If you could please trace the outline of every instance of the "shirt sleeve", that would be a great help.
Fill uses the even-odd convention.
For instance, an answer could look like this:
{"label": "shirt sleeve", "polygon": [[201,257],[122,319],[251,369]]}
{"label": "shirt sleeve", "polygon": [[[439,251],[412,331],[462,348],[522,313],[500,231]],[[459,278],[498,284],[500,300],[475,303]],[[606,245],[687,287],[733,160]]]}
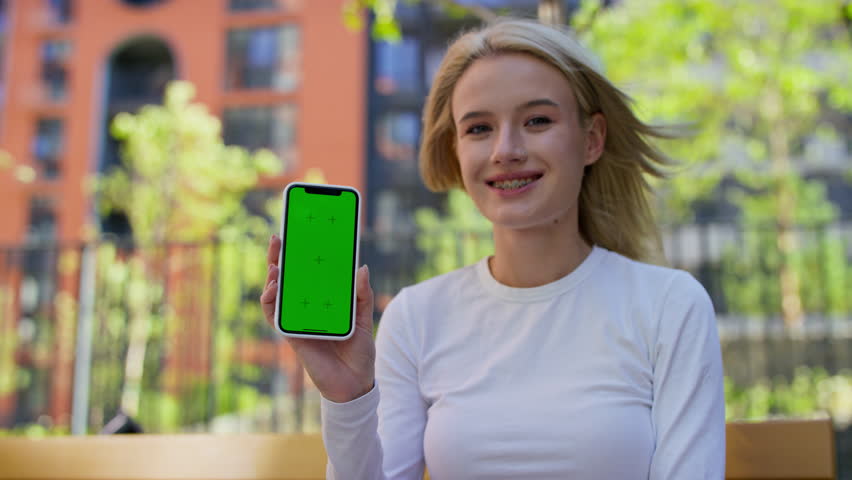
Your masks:
{"label": "shirt sleeve", "polygon": [[689,274],[681,272],[673,278],[663,303],[656,343],[652,356],[654,363],[654,397],[652,414],[656,436],[656,448],[652,461],[649,480],[693,479],[700,480],[723,480],[725,473],[725,408],[721,351],[713,305],[704,288]]}
{"label": "shirt sleeve", "polygon": [[371,392],[350,402],[337,404],[322,397],[321,401],[323,438],[328,456],[327,479],[400,480],[421,480],[424,472],[423,435],[425,429],[427,404],[420,393],[417,367],[418,349],[413,332],[412,318],[409,314],[404,289],[388,305],[379,324],[376,342],[376,385]]}

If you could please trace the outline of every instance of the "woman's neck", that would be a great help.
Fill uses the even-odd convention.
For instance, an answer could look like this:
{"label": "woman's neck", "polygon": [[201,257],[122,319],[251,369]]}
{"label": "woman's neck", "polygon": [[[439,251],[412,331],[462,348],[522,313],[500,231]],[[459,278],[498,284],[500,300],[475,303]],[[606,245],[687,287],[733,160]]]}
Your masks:
{"label": "woman's neck", "polygon": [[559,222],[547,226],[527,229],[511,229],[494,226],[495,255],[489,259],[489,266],[492,274],[499,283],[512,287],[525,288],[540,286],[557,280],[567,275],[576,269],[592,251],[592,247],[583,239],[575,222]]}

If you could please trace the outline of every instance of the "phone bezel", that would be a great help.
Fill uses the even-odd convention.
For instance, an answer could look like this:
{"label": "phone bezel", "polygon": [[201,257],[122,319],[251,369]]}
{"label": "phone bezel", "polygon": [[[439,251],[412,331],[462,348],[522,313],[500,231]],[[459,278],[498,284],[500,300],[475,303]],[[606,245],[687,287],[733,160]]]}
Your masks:
{"label": "phone bezel", "polygon": [[[303,182],[292,182],[286,186],[282,194],[283,198],[283,204],[280,233],[281,243],[278,260],[279,269],[278,276],[278,292],[276,296],[276,304],[274,317],[276,330],[281,334],[288,337],[343,341],[351,337],[355,330],[356,312],[356,276],[359,258],[361,203],[361,194],[356,188],[349,186],[319,184]],[[353,252],[352,283],[350,310],[350,323],[348,332],[343,334],[296,331],[284,330],[281,320],[281,293],[284,269],[283,264],[285,249],[287,218],[289,211],[289,195],[292,189],[299,187],[307,189],[330,190],[341,192],[348,191],[355,195],[356,203],[355,234]]]}

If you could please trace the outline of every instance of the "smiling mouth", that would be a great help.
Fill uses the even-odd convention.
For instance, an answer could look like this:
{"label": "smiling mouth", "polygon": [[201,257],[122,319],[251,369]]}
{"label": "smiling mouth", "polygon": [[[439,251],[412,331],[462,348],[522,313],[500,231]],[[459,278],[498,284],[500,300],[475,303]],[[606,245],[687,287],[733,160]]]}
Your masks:
{"label": "smiling mouth", "polygon": [[528,177],[520,178],[509,180],[486,182],[489,186],[506,191],[514,190],[522,188],[539,179],[544,175],[538,174]]}

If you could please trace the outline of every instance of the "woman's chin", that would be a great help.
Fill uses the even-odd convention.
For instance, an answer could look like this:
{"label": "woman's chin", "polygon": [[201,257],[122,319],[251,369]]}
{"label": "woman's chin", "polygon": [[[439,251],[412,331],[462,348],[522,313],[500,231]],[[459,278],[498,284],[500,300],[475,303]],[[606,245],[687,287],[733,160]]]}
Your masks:
{"label": "woman's chin", "polygon": [[501,211],[491,212],[487,212],[486,217],[493,225],[494,229],[513,230],[549,229],[570,222],[570,216],[564,212],[560,214],[530,211],[530,210],[517,211],[514,209],[501,209]]}
{"label": "woman's chin", "polygon": [[488,219],[492,222],[495,229],[512,230],[526,230],[545,227],[553,224],[553,220],[542,218],[537,218],[534,216],[518,214],[501,214]]}

